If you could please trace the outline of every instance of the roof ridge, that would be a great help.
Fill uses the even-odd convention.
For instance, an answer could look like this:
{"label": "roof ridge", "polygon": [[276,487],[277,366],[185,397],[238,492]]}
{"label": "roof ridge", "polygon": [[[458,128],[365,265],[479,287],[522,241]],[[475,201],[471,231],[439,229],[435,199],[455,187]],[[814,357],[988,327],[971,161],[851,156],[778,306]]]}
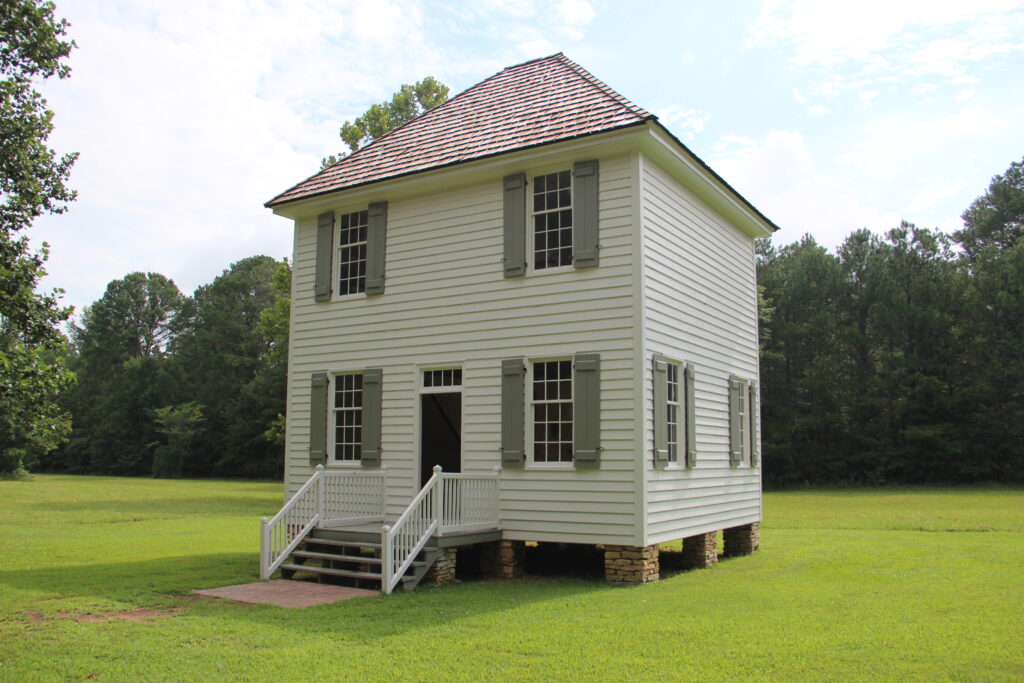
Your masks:
{"label": "roof ridge", "polygon": [[413,122],[421,119],[447,105],[487,82],[500,76],[506,72],[532,63],[544,61],[557,57],[565,58],[564,53],[560,52],[544,57],[528,60],[519,64],[506,67],[500,71],[464,89],[452,97],[430,109],[410,119],[404,121],[394,128],[343,158],[346,159],[375,144]]}

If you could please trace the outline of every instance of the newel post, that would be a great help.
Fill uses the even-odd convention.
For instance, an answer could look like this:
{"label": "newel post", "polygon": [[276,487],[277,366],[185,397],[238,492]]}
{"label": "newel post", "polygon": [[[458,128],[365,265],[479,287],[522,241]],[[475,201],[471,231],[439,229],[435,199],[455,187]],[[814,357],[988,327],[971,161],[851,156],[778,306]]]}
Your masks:
{"label": "newel post", "polygon": [[433,498],[433,515],[437,523],[438,534],[440,533],[443,522],[443,493],[444,489],[442,475],[442,467],[439,465],[434,465],[433,470],[436,481],[434,485]]}
{"label": "newel post", "polygon": [[323,464],[318,464],[315,469],[316,469],[315,497],[316,503],[316,514],[320,520],[324,520],[324,500],[322,484],[321,480],[323,476],[324,468]]}
{"label": "newel post", "polygon": [[382,573],[382,592],[385,594],[390,594],[391,590],[393,546],[391,535],[391,527],[385,524],[382,528],[382,546],[381,551]]}
{"label": "newel post", "polygon": [[266,517],[261,518],[260,537],[260,579],[265,581],[269,579],[269,569],[271,562],[270,534],[269,519]]}

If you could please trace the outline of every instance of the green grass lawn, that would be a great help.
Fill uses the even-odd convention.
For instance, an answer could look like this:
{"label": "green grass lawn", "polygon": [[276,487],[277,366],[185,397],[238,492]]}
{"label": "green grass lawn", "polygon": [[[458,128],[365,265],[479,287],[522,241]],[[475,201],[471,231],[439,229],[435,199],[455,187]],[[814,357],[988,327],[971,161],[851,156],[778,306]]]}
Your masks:
{"label": "green grass lawn", "polygon": [[622,587],[581,579],[533,578],[511,583],[469,582],[298,610],[189,598],[190,590],[256,580],[259,518],[277,511],[280,484],[49,476],[25,482],[0,481],[0,680],[390,680],[714,680],[728,678],[775,680],[1024,680],[1024,490],[1003,488],[846,490],[767,493],[762,550],[753,556],[723,561],[711,570],[678,573],[651,585]]}

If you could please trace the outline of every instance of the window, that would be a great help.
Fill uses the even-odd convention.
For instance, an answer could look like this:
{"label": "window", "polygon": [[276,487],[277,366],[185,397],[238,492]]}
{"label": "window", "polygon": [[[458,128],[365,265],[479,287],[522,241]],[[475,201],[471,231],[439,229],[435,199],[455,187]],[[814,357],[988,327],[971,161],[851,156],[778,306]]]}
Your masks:
{"label": "window", "polygon": [[752,467],[757,465],[758,460],[757,427],[758,416],[757,401],[757,386],[755,382],[736,377],[730,377],[729,384],[730,428],[730,464],[734,466],[747,465]]}
{"label": "window", "polygon": [[679,442],[679,410],[680,406],[679,395],[679,365],[669,362],[667,366],[667,441],[668,461],[672,463],[678,462]]}
{"label": "window", "polygon": [[341,296],[365,292],[366,286],[368,211],[364,210],[352,213],[341,214],[338,231],[338,295]]}
{"label": "window", "polygon": [[531,368],[533,435],[532,446],[534,463],[571,463],[573,458],[573,369],[571,360],[533,361]]}
{"label": "window", "polygon": [[461,387],[462,383],[462,368],[427,370],[423,372],[423,387],[427,389],[451,387]]}
{"label": "window", "polygon": [[334,443],[333,448],[334,460],[340,462],[357,462],[361,460],[363,436],[363,374],[342,374],[335,377],[333,409],[334,415]]}
{"label": "window", "polygon": [[533,180],[532,201],[533,233],[533,269],[538,270],[571,265],[573,261],[573,219],[572,196],[572,175],[569,170],[535,176]]}

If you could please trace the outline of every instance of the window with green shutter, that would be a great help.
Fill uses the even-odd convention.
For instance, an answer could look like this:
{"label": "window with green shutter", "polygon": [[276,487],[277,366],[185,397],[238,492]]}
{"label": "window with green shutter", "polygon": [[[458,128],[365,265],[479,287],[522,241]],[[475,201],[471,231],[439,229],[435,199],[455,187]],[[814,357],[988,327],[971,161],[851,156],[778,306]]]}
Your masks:
{"label": "window with green shutter", "polygon": [[531,174],[528,183],[526,174],[509,175],[503,179],[504,277],[517,277],[527,273],[563,268],[583,269],[597,266],[599,262],[599,180],[597,160],[575,162],[571,168],[554,169]]}
{"label": "window with green shutter", "polygon": [[673,361],[660,354],[653,354],[654,461],[656,466],[665,466],[684,463],[688,468],[696,464],[693,385],[693,365]]}
{"label": "window with green shutter", "polygon": [[751,412],[749,385],[748,381],[732,375],[729,380],[730,466],[752,465]]}

